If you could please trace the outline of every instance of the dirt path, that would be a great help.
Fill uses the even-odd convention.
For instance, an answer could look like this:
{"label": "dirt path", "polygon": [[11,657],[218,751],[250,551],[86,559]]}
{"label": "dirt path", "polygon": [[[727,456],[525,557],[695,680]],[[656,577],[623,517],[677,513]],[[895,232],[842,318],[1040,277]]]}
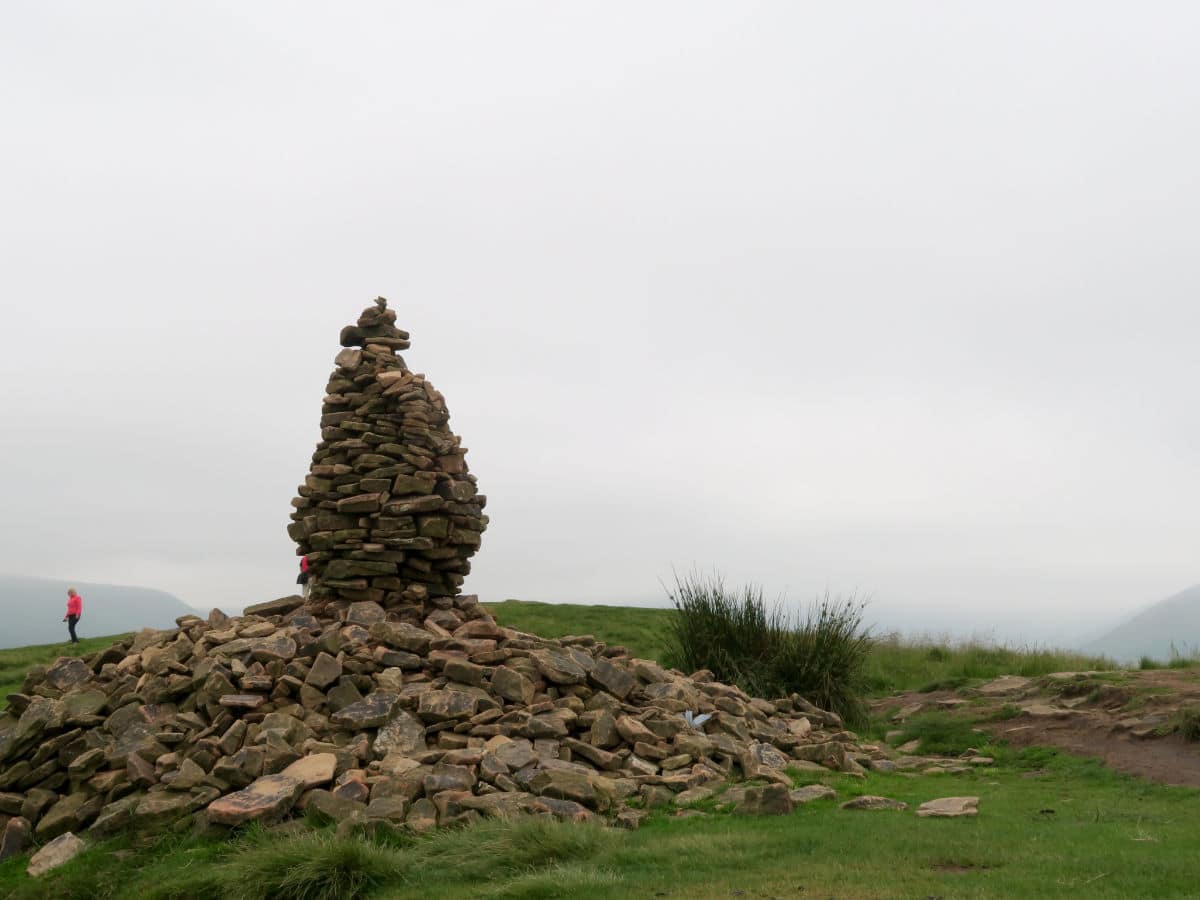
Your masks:
{"label": "dirt path", "polygon": [[[1022,714],[1002,721],[980,723],[976,726],[1017,746],[1053,746],[1077,755],[1100,758],[1107,767],[1160,784],[1200,787],[1200,744],[1188,741],[1178,734],[1163,736],[1158,732],[1184,709],[1200,709],[1200,672],[1193,670],[1156,670],[1145,672],[1059,674],[1045,678],[988,683],[997,687],[990,695],[987,684],[962,696],[950,692],[908,693],[874,702],[879,711],[896,707],[911,709],[920,704],[923,710],[945,708],[952,714],[981,718],[1005,705],[1019,707]],[[970,704],[953,708],[965,698]]]}

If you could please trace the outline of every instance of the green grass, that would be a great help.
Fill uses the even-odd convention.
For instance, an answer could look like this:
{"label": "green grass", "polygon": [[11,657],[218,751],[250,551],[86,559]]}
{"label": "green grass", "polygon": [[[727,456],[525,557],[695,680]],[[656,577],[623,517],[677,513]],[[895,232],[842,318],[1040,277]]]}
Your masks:
{"label": "green grass", "polygon": [[499,624],[550,638],[572,635],[590,634],[609,644],[626,646],[639,658],[662,661],[666,653],[672,609],[593,605],[551,604],[511,599],[500,603],[485,604]]}
{"label": "green grass", "polygon": [[[750,819],[721,814],[680,820],[658,813],[634,833],[535,820],[491,821],[418,839],[339,838],[330,831],[302,834],[254,832],[237,840],[170,836],[138,849],[125,838],[98,847],[36,883],[23,874],[24,859],[0,863],[0,895],[20,900],[43,897],[232,900],[236,898],[446,898],[813,897],[1195,897],[1193,813],[1200,791],[1151,785],[1109,772],[1094,761],[1074,759],[1043,748],[1003,753],[1000,767],[955,775],[916,776],[873,774],[864,781],[830,773],[817,778],[837,789],[840,801],[865,792],[908,801],[907,812],[858,812],[839,809],[833,801],[816,801],[786,817]],[[965,795],[980,796],[980,816],[961,820],[923,820],[912,812],[925,799]]]}
{"label": "green grass", "polygon": [[112,636],[81,639],[77,645],[66,641],[55,644],[37,645],[0,650],[0,710],[7,706],[7,695],[19,690],[27,670],[38,665],[48,665],[61,656],[82,657],[96,651],[105,649],[128,635]]}
{"label": "green grass", "polygon": [[[957,775],[871,774],[865,781],[835,774],[803,772],[800,780],[818,780],[837,788],[840,801],[865,792],[894,797],[911,805],[940,796],[975,795],[982,799],[977,819],[924,821],[912,813],[842,811],[831,801],[816,801],[786,817],[750,819],[721,814],[679,820],[658,811],[635,833],[533,820],[487,823],[424,837],[338,837],[334,831],[253,830],[231,838],[165,834],[136,841],[128,835],[93,847],[77,860],[35,882],[24,875],[27,857],[0,862],[0,897],[163,900],[321,900],[325,898],[552,898],[881,897],[1187,897],[1196,895],[1194,817],[1200,791],[1153,785],[1110,772],[1093,760],[1079,760],[1045,748],[1012,749],[973,731],[971,721],[935,712],[907,721],[903,736],[921,738],[921,751],[957,754],[972,746],[997,759],[997,765]],[[501,623],[546,635],[590,633],[650,658],[662,658],[670,610],[537,604],[509,601],[492,607]],[[1099,668],[1059,654],[993,656],[990,664],[969,649],[885,643],[873,664],[905,663],[887,683],[900,686],[1025,672]],[[75,648],[64,644],[0,652],[0,674],[11,691],[28,667],[107,646],[114,638],[97,638]]]}
{"label": "green grass", "polygon": [[[1040,647],[1011,647],[975,641],[955,643],[887,636],[876,641],[867,661],[866,674],[871,694],[878,696],[906,690],[955,690],[971,683],[1008,674],[1032,677],[1065,671],[1115,670],[1119,666],[1111,659]],[[665,663],[673,609],[653,609],[616,606],[583,606],[509,600],[487,606],[501,624],[549,637],[586,633],[612,644],[625,644],[639,656]]]}
{"label": "green grass", "polygon": [[874,651],[868,662],[867,676],[873,693],[878,695],[907,690],[953,690],[979,680],[991,679],[1007,674],[1031,677],[1066,671],[1113,670],[1119,667],[1112,659],[1041,647],[1012,647],[975,641],[952,644],[948,641],[916,640],[891,635],[876,642]]}

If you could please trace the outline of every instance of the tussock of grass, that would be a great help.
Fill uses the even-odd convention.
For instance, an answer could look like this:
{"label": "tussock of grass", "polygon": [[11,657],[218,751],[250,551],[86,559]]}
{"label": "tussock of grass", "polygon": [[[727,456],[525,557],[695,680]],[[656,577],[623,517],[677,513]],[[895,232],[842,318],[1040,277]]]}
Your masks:
{"label": "tussock of grass", "polygon": [[593,824],[580,824],[566,827],[560,823],[542,818],[521,817],[509,820],[486,820],[471,828],[436,832],[412,847],[409,867],[412,872],[453,871],[459,878],[486,878],[498,872],[514,872],[538,869],[570,860],[586,860],[610,848],[622,838],[622,834]]}
{"label": "tussock of grass", "polygon": [[864,671],[872,640],[862,622],[864,605],[853,598],[842,600],[826,596],[800,617],[794,617],[780,606],[768,608],[759,587],[750,584],[737,591],[727,589],[719,574],[707,578],[694,574],[677,579],[669,596],[674,607],[667,661],[684,671],[711,670],[718,680],[733,683],[754,696],[770,698],[797,693],[819,706],[837,712],[852,724],[865,722]]}
{"label": "tussock of grass", "polygon": [[312,832],[274,840],[264,832],[250,836],[223,868],[222,874],[227,897],[237,890],[247,900],[335,900],[359,898],[403,872],[407,861],[403,851],[353,837],[338,837],[326,832]]}

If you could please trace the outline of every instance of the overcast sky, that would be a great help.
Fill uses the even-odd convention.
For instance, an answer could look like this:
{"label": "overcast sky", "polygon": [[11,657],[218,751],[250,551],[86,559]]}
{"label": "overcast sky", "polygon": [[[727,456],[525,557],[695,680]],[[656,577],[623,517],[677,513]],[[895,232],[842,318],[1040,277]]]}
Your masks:
{"label": "overcast sky", "polygon": [[1200,250],[1200,7],[1186,3],[552,3],[7,2],[0,5],[0,463],[6,476],[0,515],[0,571],[158,587],[200,607],[233,608],[292,592],[296,559],[284,525],[319,433],[320,403],[341,328],[378,294],[388,297],[414,342],[404,358],[443,391],[493,518],[466,589],[484,597],[622,603],[663,601],[659,580],[696,565],[801,602],[823,590],[872,596],[871,617],[883,626],[1065,641],[1198,581]]}

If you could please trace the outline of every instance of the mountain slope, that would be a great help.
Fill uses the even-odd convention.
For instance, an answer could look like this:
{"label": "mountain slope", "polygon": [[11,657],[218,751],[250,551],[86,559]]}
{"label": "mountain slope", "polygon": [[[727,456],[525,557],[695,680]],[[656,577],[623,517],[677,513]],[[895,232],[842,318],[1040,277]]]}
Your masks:
{"label": "mountain slope", "polygon": [[0,575],[0,648],[68,641],[67,625],[61,621],[65,613],[67,588],[74,587],[84,599],[83,615],[77,627],[80,638],[134,631],[147,627],[173,627],[175,618],[195,611],[171,594],[153,589],[81,582],[70,582],[14,575]]}
{"label": "mountain slope", "polygon": [[1182,655],[1194,655],[1200,647],[1200,585],[1196,585],[1156,603],[1130,619],[1084,645],[1085,651],[1102,653],[1127,661],[1146,656],[1165,661],[1175,653]]}

